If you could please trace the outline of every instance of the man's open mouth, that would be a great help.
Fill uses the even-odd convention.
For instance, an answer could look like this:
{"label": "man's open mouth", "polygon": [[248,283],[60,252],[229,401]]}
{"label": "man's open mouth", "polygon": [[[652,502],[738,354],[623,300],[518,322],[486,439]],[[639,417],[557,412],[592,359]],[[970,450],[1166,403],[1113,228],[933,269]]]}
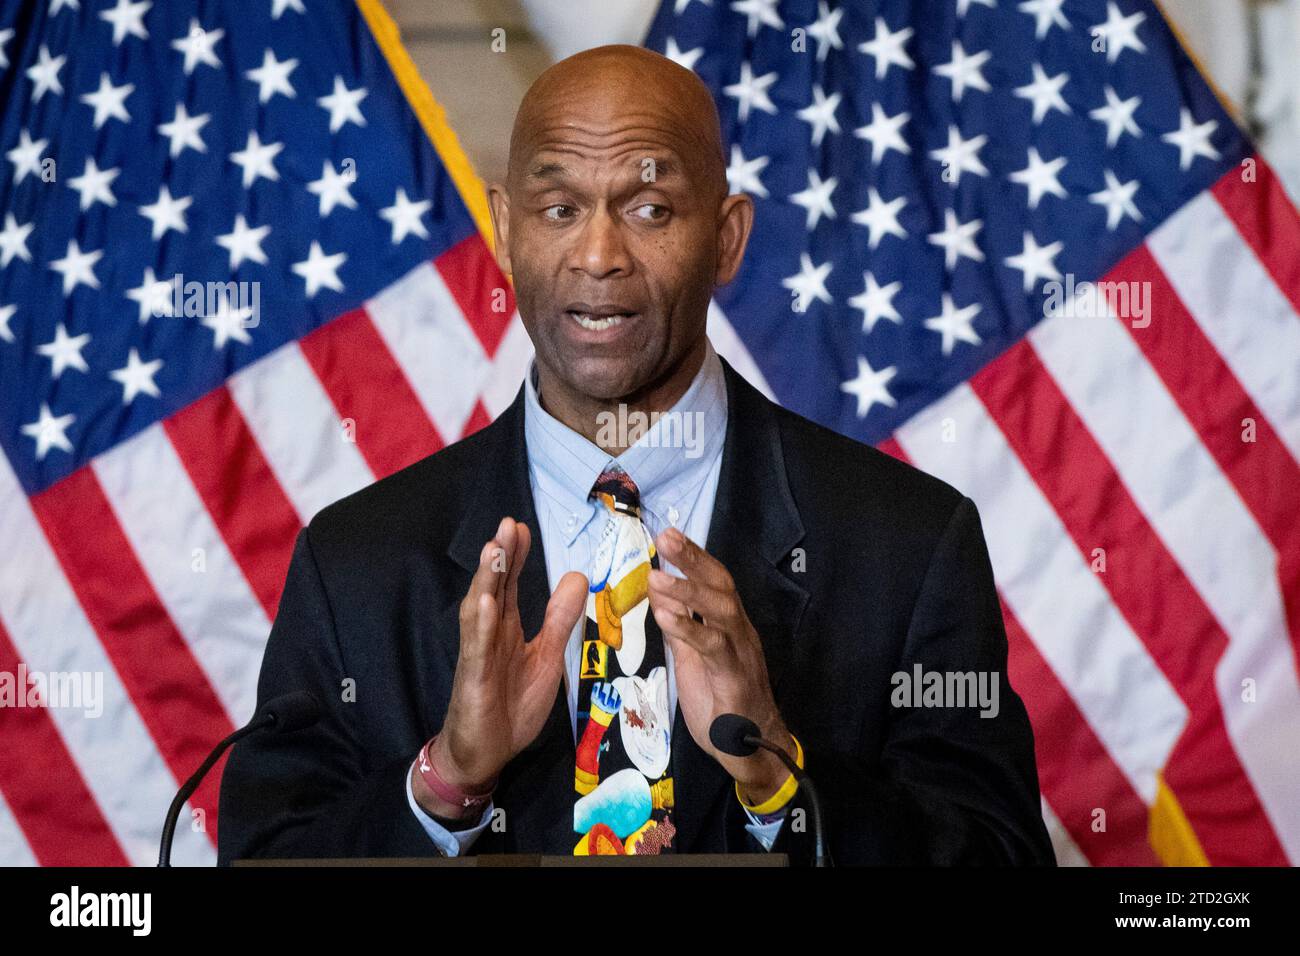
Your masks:
{"label": "man's open mouth", "polygon": [[574,318],[584,329],[595,331],[605,330],[619,324],[625,319],[635,315],[635,311],[615,305],[599,306],[594,307],[581,303],[575,303],[565,310],[567,314]]}

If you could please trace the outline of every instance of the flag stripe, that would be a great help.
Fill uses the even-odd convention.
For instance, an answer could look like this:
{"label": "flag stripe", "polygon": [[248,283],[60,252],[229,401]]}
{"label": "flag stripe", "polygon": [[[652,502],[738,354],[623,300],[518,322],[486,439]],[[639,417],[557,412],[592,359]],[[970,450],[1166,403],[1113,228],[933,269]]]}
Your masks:
{"label": "flag stripe", "polygon": [[[102,681],[102,714],[94,719],[59,707],[48,711],[122,849],[135,866],[155,861],[161,822],[177,787],[71,587],[7,461],[0,458],[0,538],[7,546],[0,549],[0,615],[18,656],[32,669],[48,673],[89,674]],[[180,833],[174,849],[176,863],[184,865],[212,865],[216,854],[207,838]],[[6,736],[5,744],[27,753],[27,741],[12,742]]]}
{"label": "flag stripe", "polygon": [[161,426],[152,426],[93,462],[95,474],[162,603],[219,696],[232,723],[241,726],[254,712],[256,681],[270,621],[195,490],[175,450]]}
{"label": "flag stripe", "polygon": [[[177,782],[184,781],[205,758],[213,742],[235,730],[219,699],[171,621],[135,555],[92,469],[83,468],[32,498],[32,506],[88,618]],[[216,818],[218,781],[209,777],[195,794],[190,804],[206,808],[212,821]],[[214,825],[208,830],[215,841],[216,830]]]}
{"label": "flag stripe", "polygon": [[[1198,196],[1149,236],[1146,246],[1192,316],[1248,394],[1271,423],[1295,460],[1300,463],[1300,318],[1214,198],[1208,193]],[[1248,305],[1250,321],[1242,321],[1242,309]]]}
{"label": "flag stripe", "polygon": [[1042,793],[1073,840],[1094,865],[1150,866],[1159,863],[1146,838],[1149,809],[1119,766],[1003,598],[1002,607],[1009,645],[1008,679],[1025,701],[1035,733],[1036,760]]}
{"label": "flag stripe", "polygon": [[426,413],[446,443],[461,437],[482,389],[492,369],[481,344],[434,265],[425,262],[366,303],[366,308],[388,349],[405,373]]}
{"label": "flag stripe", "polygon": [[480,234],[476,232],[441,254],[434,263],[447,288],[479,341],[483,351],[489,357],[494,356],[515,311],[513,290],[500,270]]}
{"label": "flag stripe", "polygon": [[[1214,685],[1214,664],[1226,647],[1227,637],[1134,503],[1108,461],[1024,339],[972,378],[971,385],[1087,560],[1098,548],[1106,564],[1097,576],[1189,709],[1189,721],[1163,774],[1195,828],[1199,842],[1214,863],[1286,865],[1286,858],[1231,743]],[[1055,466],[1062,455],[1071,463],[1067,470]],[[1153,590],[1163,596],[1159,604],[1149,599]]]}
{"label": "flag stripe", "polygon": [[300,341],[302,353],[327,392],[339,417],[345,422],[351,422],[356,446],[377,478],[385,477],[440,449],[443,444],[400,367],[395,362],[364,309],[357,309],[323,326]]}
{"label": "flag stripe", "polygon": [[227,388],[221,386],[164,422],[165,430],[202,501],[269,618],[273,620],[301,521],[273,474]]}
{"label": "flag stripe", "polygon": [[[1114,272],[1119,278],[1149,283],[1153,313],[1162,317],[1145,329],[1133,329],[1133,338],[1278,553],[1277,575],[1285,606],[1285,613],[1295,659],[1300,665],[1300,527],[1296,520],[1296,489],[1300,487],[1300,468],[1191,316],[1149,252],[1141,247],[1119,264]],[[1247,423],[1253,424],[1253,436],[1247,442]]]}
{"label": "flag stripe", "polygon": [[[973,498],[980,509],[995,573],[1004,598],[1145,803],[1154,802],[1157,776],[1187,720],[1186,708],[1070,540],[1060,522],[984,408],[965,383],[908,422],[896,435],[905,452],[919,467],[946,480]],[[950,427],[956,440],[943,440]]]}
{"label": "flag stripe", "polygon": [[1277,285],[1289,298],[1294,309],[1300,313],[1300,216],[1273,169],[1256,155],[1256,182],[1245,182],[1238,170],[1228,173],[1213,187],[1213,194]]}
{"label": "flag stripe", "polygon": [[[1300,686],[1291,656],[1273,549],[1120,322],[1112,315],[1086,319],[1058,316],[1040,323],[1029,335],[1035,351],[1104,452],[1134,500],[1223,627],[1230,641],[1216,668],[1216,683],[1236,748],[1290,858],[1300,857],[1300,809],[1284,753],[1300,738]],[[1242,700],[1243,680],[1258,686],[1258,703]],[[1213,516],[1214,534],[1205,533],[1206,516]]]}
{"label": "flag stripe", "polygon": [[1058,866],[1067,867],[1085,867],[1090,865],[1086,856],[1057,816],[1046,799],[1040,800],[1043,819],[1051,841]]}
{"label": "flag stripe", "polygon": [[333,405],[296,342],[291,342],[234,375],[227,383],[231,395],[281,488],[292,502],[301,523],[305,525],[319,510],[373,482],[373,474],[346,432]]}
{"label": "flag stripe", "polygon": [[[46,708],[15,705],[0,706],[0,768],[0,847],[27,845],[39,864],[64,866],[87,865],[122,866],[128,862]],[[18,676],[21,659],[2,623],[0,627],[0,672]],[[6,851],[3,858],[8,866],[26,862],[14,858]],[[24,693],[25,687],[15,686],[18,693]]]}

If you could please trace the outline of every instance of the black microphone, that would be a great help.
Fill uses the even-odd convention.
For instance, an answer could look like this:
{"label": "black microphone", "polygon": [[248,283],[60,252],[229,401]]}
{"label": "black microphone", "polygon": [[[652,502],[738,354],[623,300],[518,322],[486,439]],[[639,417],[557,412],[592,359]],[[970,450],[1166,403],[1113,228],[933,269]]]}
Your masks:
{"label": "black microphone", "polygon": [[170,867],[171,848],[180,812],[184,804],[193,794],[211,768],[231,745],[248,735],[267,729],[275,733],[285,733],[309,728],[320,720],[322,712],[319,702],[309,692],[297,691],[273,699],[262,706],[249,723],[222,740],[180,789],[169,807],[162,834],[158,867]]}
{"label": "black microphone", "polygon": [[751,756],[760,748],[776,754],[797,781],[799,788],[808,794],[814,834],[814,865],[818,867],[830,866],[832,862],[825,848],[821,803],[812,780],[783,749],[764,739],[758,726],[751,720],[739,714],[727,713],[718,716],[711,724],[709,734],[712,745],[722,753],[741,758]]}

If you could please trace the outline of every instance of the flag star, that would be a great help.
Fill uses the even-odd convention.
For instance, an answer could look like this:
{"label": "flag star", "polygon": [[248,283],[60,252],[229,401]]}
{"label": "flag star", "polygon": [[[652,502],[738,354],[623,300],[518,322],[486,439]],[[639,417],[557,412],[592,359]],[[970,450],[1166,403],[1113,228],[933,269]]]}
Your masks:
{"label": "flag star", "polygon": [[[693,0],[675,0],[674,14],[680,16],[684,10],[688,7]],[[712,0],[697,0],[705,6],[712,6]]]}
{"label": "flag star", "polygon": [[757,78],[753,75],[751,64],[746,61],[741,64],[741,76],[738,82],[724,87],[724,94],[739,100],[738,117],[741,122],[747,121],[751,108],[755,107],[773,115],[779,112],[768,96],[767,89],[778,80],[778,74],[774,71]]}
{"label": "flag star", "polygon": [[1018,9],[1036,17],[1036,38],[1041,40],[1048,34],[1053,26],[1058,26],[1064,30],[1070,30],[1070,25],[1061,10],[1066,0],[1027,0],[1018,5]]}
{"label": "flag star", "polygon": [[814,298],[830,305],[833,301],[825,286],[825,281],[833,266],[829,261],[818,266],[814,266],[808,253],[801,253],[801,264],[799,274],[782,279],[782,286],[796,293],[796,310],[803,313]]}
{"label": "flag star", "polygon": [[211,114],[202,114],[191,117],[183,104],[178,102],[173,121],[158,125],[158,131],[169,138],[169,155],[175,159],[187,146],[201,153],[206,152],[206,146],[198,132],[211,120]]}
{"label": "flag star", "polygon": [[942,296],[942,313],[938,316],[925,320],[924,324],[927,329],[940,333],[942,337],[942,351],[945,356],[950,355],[956,342],[961,341],[973,345],[982,345],[982,340],[973,327],[973,321],[982,309],[978,303],[959,309],[955,307],[951,294],[945,292]]}
{"label": "flag star", "polygon": [[292,10],[298,13],[305,13],[305,9],[301,0],[272,0],[272,19],[278,20],[283,13],[287,10]]}
{"label": "flag star", "polygon": [[73,448],[66,435],[67,428],[75,422],[76,418],[73,414],[54,416],[46,403],[42,403],[38,420],[33,423],[24,425],[20,428],[24,435],[34,438],[36,442],[36,459],[42,461],[52,447],[72,454]]}
{"label": "flag star", "polygon": [[359,104],[368,94],[367,88],[361,87],[354,90],[347,89],[341,76],[335,75],[332,93],[317,99],[318,104],[330,112],[330,132],[335,133],[350,121],[361,127],[366,126],[366,121],[359,108]]}
{"label": "flag star", "polygon": [[0,306],[0,339],[10,343],[14,342],[14,336],[12,331],[9,326],[9,322],[16,311],[16,306],[12,305]]}
{"label": "flag star", "polygon": [[272,50],[268,46],[265,50],[261,67],[245,71],[245,75],[259,85],[258,101],[263,104],[269,101],[277,92],[289,98],[295,97],[296,93],[288,78],[290,73],[295,69],[299,61],[293,58],[277,61]]}
{"label": "flag star", "polygon": [[38,346],[36,350],[40,355],[50,358],[52,364],[51,373],[53,379],[58,379],[66,369],[73,368],[84,373],[89,370],[81,351],[91,341],[91,336],[87,333],[75,336],[69,336],[62,322],[56,326],[55,337],[51,342]]}
{"label": "flag star", "polygon": [[63,293],[66,297],[80,284],[85,284],[93,288],[99,288],[100,283],[93,270],[95,265],[103,255],[103,250],[82,252],[76,240],[70,238],[65,257],[51,262],[49,267],[63,276]]}
{"label": "flag star", "polygon": [[101,170],[97,167],[94,156],[87,158],[82,175],[69,179],[69,186],[80,193],[80,207],[83,212],[96,202],[102,202],[109,207],[116,206],[116,199],[111,192],[110,185],[120,174],[120,168]]}
{"label": "flag star", "polygon": [[864,418],[875,404],[881,404],[891,408],[896,406],[896,402],[887,389],[887,384],[896,374],[897,370],[895,366],[890,366],[876,372],[863,356],[857,356],[858,373],[856,378],[843,382],[840,390],[857,397],[857,417]]}
{"label": "flag star", "polygon": [[351,196],[349,188],[356,175],[350,171],[337,172],[328,160],[324,160],[321,178],[308,184],[307,190],[319,197],[319,216],[327,216],[338,204],[354,210],[357,205],[356,200]]}
{"label": "flag star", "polygon": [[116,47],[129,35],[144,40],[148,40],[148,33],[143,24],[143,17],[152,5],[152,0],[140,0],[136,3],[129,0],[117,0],[116,6],[99,14],[100,18],[113,26],[113,42]]}
{"label": "flag star", "polygon": [[1063,250],[1063,243],[1058,241],[1045,246],[1039,246],[1031,232],[1025,230],[1023,250],[1019,255],[1008,257],[1004,262],[1009,266],[1022,272],[1024,292],[1031,293],[1039,279],[1061,279],[1062,275],[1055,265],[1054,259]]}
{"label": "flag star", "polygon": [[991,56],[991,51],[981,51],[968,56],[959,40],[954,40],[952,50],[952,59],[949,63],[936,66],[933,71],[937,75],[950,79],[953,87],[952,94],[955,101],[960,102],[967,88],[988,92],[991,88],[981,71],[983,65]]}
{"label": "flag star", "polygon": [[169,281],[156,278],[152,267],[146,267],[141,285],[126,291],[126,297],[138,304],[138,320],[141,325],[147,324],[150,318],[157,317],[171,316],[173,312],[172,285]]}
{"label": "flag star", "polygon": [[1139,53],[1146,53],[1146,47],[1137,34],[1137,28],[1146,20],[1146,14],[1141,11],[1125,17],[1114,0],[1109,0],[1107,7],[1107,19],[1105,23],[1093,26],[1090,33],[1093,37],[1102,39],[1108,62],[1114,63],[1125,49],[1132,49]]}
{"label": "flag star", "polygon": [[420,218],[433,206],[431,200],[410,201],[404,188],[396,188],[394,205],[380,210],[379,215],[391,224],[392,230],[391,240],[394,245],[400,242],[408,235],[414,234],[423,239],[429,239],[429,233]]}
{"label": "flag star", "polygon": [[152,239],[157,240],[170,228],[182,233],[188,231],[184,215],[185,211],[193,202],[192,197],[172,198],[168,186],[164,184],[161,188],[156,203],[141,206],[139,212],[152,222]]}
{"label": "flag star", "polygon": [[1140,183],[1137,179],[1121,184],[1113,172],[1108,169],[1104,172],[1107,188],[1089,196],[1091,202],[1107,207],[1107,229],[1114,231],[1126,215],[1139,222],[1143,218],[1133,200]]}
{"label": "flag star", "polygon": [[1196,123],[1190,110],[1183,106],[1180,110],[1180,126],[1178,130],[1161,136],[1162,140],[1178,147],[1180,154],[1180,169],[1187,171],[1198,156],[1216,160],[1221,159],[1221,153],[1210,144],[1210,138],[1218,128],[1218,122],[1213,120],[1200,124]]}
{"label": "flag star", "polygon": [[928,241],[945,249],[945,265],[948,270],[953,270],[963,256],[981,263],[985,257],[974,241],[976,236],[982,228],[983,220],[976,219],[964,224],[959,222],[954,211],[949,209],[945,211],[945,230],[928,235]]}
{"label": "flag star", "polygon": [[93,125],[95,129],[99,130],[108,119],[115,118],[128,123],[131,118],[123,103],[135,88],[133,84],[125,84],[119,87],[113,86],[107,72],[102,72],[99,87],[95,92],[82,95],[79,100],[93,107],[94,111]]}
{"label": "flag star", "polygon": [[760,173],[770,162],[769,156],[760,156],[752,160],[746,160],[739,146],[734,144],[731,148],[731,158],[726,173],[731,193],[747,192],[762,198],[768,198],[768,191],[761,181]]}
{"label": "flag star", "polygon": [[224,37],[225,29],[215,29],[206,31],[202,29],[197,18],[191,18],[189,31],[185,36],[172,41],[171,46],[184,54],[183,70],[188,77],[200,63],[216,68],[221,68],[221,62],[214,52],[215,44]]}
{"label": "flag star", "polygon": [[1015,95],[1033,101],[1033,121],[1036,125],[1041,122],[1050,110],[1055,109],[1067,114],[1072,111],[1061,95],[1061,91],[1069,79],[1069,74],[1064,72],[1053,77],[1047,75],[1040,63],[1033,63],[1033,79],[1030,84],[1015,88]]}
{"label": "flag star", "polygon": [[989,8],[996,9],[996,0],[957,0],[957,17],[965,17],[969,10],[971,2],[975,2],[981,5]]}
{"label": "flag star", "polygon": [[314,297],[321,288],[325,287],[335,291],[343,291],[344,287],[337,274],[338,269],[346,262],[347,257],[345,253],[325,254],[317,241],[313,239],[307,259],[292,265],[292,270],[304,278],[306,285],[306,294],[308,298]]}
{"label": "flag star", "polygon": [[908,53],[904,50],[904,46],[914,33],[914,28],[905,27],[896,32],[891,32],[882,16],[875,19],[876,32],[872,40],[859,44],[859,51],[874,58],[876,68],[875,75],[878,80],[884,78],[890,66],[895,65],[908,70],[913,69],[915,64]]}
{"label": "flag star", "polygon": [[956,125],[951,125],[949,129],[949,141],[947,146],[930,152],[931,157],[939,161],[944,168],[944,180],[951,181],[954,186],[959,185],[962,172],[969,171],[975,175],[988,176],[988,171],[980,159],[978,154],[989,138],[982,134],[964,141]]}
{"label": "flag star", "polygon": [[905,155],[912,151],[899,131],[910,119],[910,112],[902,112],[893,117],[888,117],[878,102],[872,102],[872,123],[855,130],[855,135],[870,142],[872,146],[872,162],[877,165],[891,148]]}
{"label": "flag star", "polygon": [[826,96],[820,85],[813,85],[814,103],[796,112],[799,118],[812,125],[812,146],[820,146],[827,129],[839,134],[840,127],[834,114],[842,98],[842,94],[836,93],[829,97]]}
{"label": "flag star", "polygon": [[704,47],[698,47],[688,51],[682,51],[674,38],[668,37],[666,43],[666,49],[664,54],[667,58],[689,70],[694,70],[695,64],[704,53]]}
{"label": "flag star", "polygon": [[779,0],[737,0],[731,4],[731,9],[737,13],[747,16],[747,35],[751,40],[756,36],[761,25],[765,25],[781,31],[784,27],[784,23],[776,10]]}
{"label": "flag star", "polygon": [[881,287],[871,272],[864,272],[864,291],[848,300],[851,306],[863,312],[863,331],[869,333],[880,319],[886,319],[900,325],[903,320],[891,301],[903,285],[897,281]]}
{"label": "flag star", "polygon": [[215,241],[228,251],[230,261],[229,268],[233,273],[246,259],[262,265],[267,264],[267,258],[261,247],[262,242],[271,230],[271,226],[265,225],[254,228],[249,227],[243,214],[237,214],[231,232],[217,236]]}
{"label": "flag star", "polygon": [[41,139],[33,142],[27,130],[23,129],[19,131],[19,144],[7,151],[6,156],[14,165],[14,184],[20,183],[30,173],[36,175],[40,174],[42,163],[41,154],[49,143],[49,139]]}
{"label": "flag star", "polygon": [[214,350],[223,349],[232,340],[245,344],[251,344],[251,338],[247,330],[255,324],[248,321],[254,315],[251,305],[235,308],[229,296],[219,296],[215,312],[202,318],[200,323],[211,330],[214,337],[213,346]]}
{"label": "flag star", "polygon": [[885,235],[893,235],[906,240],[908,233],[898,222],[898,213],[907,203],[906,196],[900,196],[888,202],[884,201],[874,187],[869,187],[869,204],[866,209],[852,214],[851,218],[854,223],[866,226],[869,230],[869,248],[874,250]]}
{"label": "flag star", "polygon": [[837,177],[832,177],[824,183],[814,169],[808,169],[808,188],[791,195],[789,200],[807,210],[806,227],[809,231],[814,229],[823,215],[833,220],[836,216],[830,196],[838,184]]}
{"label": "flag star", "polygon": [[1135,110],[1141,105],[1141,97],[1134,96],[1127,100],[1120,100],[1114,89],[1106,85],[1105,90],[1107,105],[1090,111],[1089,116],[1104,123],[1107,128],[1107,147],[1114,147],[1125,132],[1140,138],[1142,134],[1134,119]]}
{"label": "flag star", "polygon": [[18,224],[12,212],[6,212],[4,229],[0,231],[0,267],[5,267],[16,257],[26,261],[31,261],[31,255],[26,244],[27,237],[32,231],[35,223]]}
{"label": "flag star", "polygon": [[285,146],[281,143],[262,144],[257,133],[254,129],[249,134],[246,147],[231,154],[230,159],[243,169],[242,184],[245,188],[250,188],[259,176],[275,182],[280,177],[273,163],[274,158]]}
{"label": "flag star", "polygon": [[0,68],[7,68],[10,64],[6,53],[5,48],[9,41],[14,36],[15,32],[12,28],[0,29]]}
{"label": "flag star", "polygon": [[1042,160],[1036,148],[1031,146],[1028,150],[1028,164],[1026,168],[1009,174],[1010,181],[1028,186],[1029,194],[1028,203],[1030,209],[1036,209],[1042,197],[1048,193],[1063,198],[1067,197],[1067,193],[1059,181],[1059,174],[1068,162],[1064,157],[1059,157],[1049,162]]}
{"label": "flag star", "polygon": [[164,364],[160,358],[146,362],[142,361],[136,349],[131,347],[127,361],[127,365],[120,369],[110,371],[109,376],[123,386],[123,405],[130,405],[138,395],[143,394],[158,398],[161,394],[153,378]]}
{"label": "flag star", "polygon": [[27,69],[26,76],[33,81],[32,103],[39,102],[46,92],[53,92],[57,95],[62,95],[63,89],[58,74],[67,60],[66,54],[51,58],[47,46],[42,43],[38,56],[40,61]]}
{"label": "flag star", "polygon": [[80,0],[51,0],[48,15],[52,17],[65,9],[76,11],[80,10]]}
{"label": "flag star", "polygon": [[838,33],[838,25],[843,15],[843,9],[839,8],[832,11],[824,0],[818,0],[818,19],[807,27],[808,34],[815,38],[818,44],[817,55],[818,62],[823,62],[831,48],[838,49],[843,49],[843,42]]}

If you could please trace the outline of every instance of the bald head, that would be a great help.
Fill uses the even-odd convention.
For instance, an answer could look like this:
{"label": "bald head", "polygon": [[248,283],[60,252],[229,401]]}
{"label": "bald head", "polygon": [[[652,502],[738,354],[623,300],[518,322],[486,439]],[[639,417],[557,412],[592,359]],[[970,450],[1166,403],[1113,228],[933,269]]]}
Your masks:
{"label": "bald head", "polygon": [[710,91],[694,72],[649,49],[628,45],[607,45],[583,51],[552,65],[539,76],[526,93],[517,112],[510,139],[507,181],[512,188],[532,171],[526,167],[534,153],[568,131],[613,132],[643,126],[662,132],[673,146],[695,188],[705,189],[711,198],[719,201],[727,192],[725,158],[717,109]]}

